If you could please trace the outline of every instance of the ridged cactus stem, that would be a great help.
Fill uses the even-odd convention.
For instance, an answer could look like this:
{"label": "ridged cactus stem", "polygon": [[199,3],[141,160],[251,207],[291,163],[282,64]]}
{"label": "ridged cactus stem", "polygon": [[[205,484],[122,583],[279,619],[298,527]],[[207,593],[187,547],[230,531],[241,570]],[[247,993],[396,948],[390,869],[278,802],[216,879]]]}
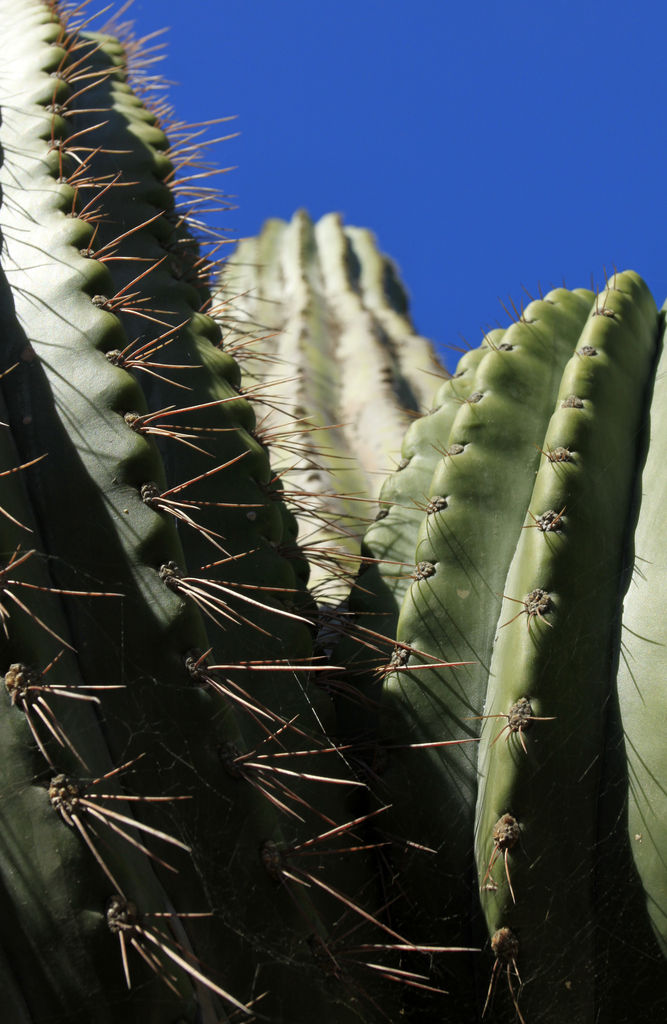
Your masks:
{"label": "ridged cactus stem", "polygon": [[[180,190],[160,123],[129,90],[124,46],[104,34],[85,35],[60,21],[57,6],[33,1],[19,7],[3,4],[2,76],[2,217],[3,427],[2,612],[5,629],[0,639],[6,690],[1,726],[8,759],[0,860],[4,919],[12,923],[16,981],[35,1023],[55,1018],[109,1024],[118,1021],[220,1021],[268,989],[264,1009],[269,1019],[298,1019],[354,1018],[352,982],[326,994],[309,942],[334,943],[324,918],[345,908],[370,927],[375,889],[360,856],[347,868],[338,850],[351,845],[339,792],[354,784],[343,758],[331,758],[329,699],[309,671],[312,626],[305,613],[310,602],[288,559],[277,550],[295,536],[248,403],[238,392],[239,369],[220,347],[219,329],[199,308],[209,300],[196,246],[173,203]],[[261,852],[269,842],[282,851],[282,865],[295,863],[304,844],[313,848],[309,867],[270,873]],[[337,828],[326,849],[315,838]]]}
{"label": "ridged cactus stem", "polygon": [[[569,1020],[581,1024],[599,1019],[600,1005],[606,1006],[604,1020],[619,1013],[619,993],[597,991],[595,975],[615,954],[613,936],[622,933],[626,942],[641,944],[627,892],[617,902],[615,876],[605,877],[599,844],[610,843],[615,819],[622,813],[623,793],[612,811],[618,769],[613,740],[618,713],[614,691],[616,634],[621,599],[629,574],[627,537],[638,454],[638,441],[656,349],[657,315],[651,294],[634,274],[616,274],[593,311],[564,372],[554,412],[541,445],[543,452],[522,532],[508,575],[491,664],[480,748],[476,835],[478,873],[482,879],[496,845],[492,832],[501,816],[509,813],[517,822],[518,838],[508,850],[507,871],[496,870],[480,893],[490,935],[509,926],[520,945],[515,958],[522,977],[521,1011],[528,1022],[538,1017],[548,999],[550,1020]],[[557,462],[554,451],[566,451],[568,456]]]}
{"label": "ridged cactus stem", "polygon": [[[369,501],[377,496],[384,475],[397,463],[402,436],[412,416],[430,403],[438,383],[437,374],[446,375],[428,342],[416,334],[408,314],[407,300],[391,260],[379,253],[370,232],[343,226],[339,216],[327,215],[314,225],[303,210],[289,222],[268,221],[259,237],[243,241],[222,276],[218,296],[226,344],[243,352],[244,386],[264,401],[263,431],[276,453],[287,491],[293,493],[303,542],[311,556],[311,589],[319,601],[334,605],[346,599],[350,583],[327,558],[327,547],[358,556],[360,535],[369,517]],[[261,337],[256,356],[245,332],[256,331]],[[354,573],[357,563],[354,556],[347,563],[347,576]]]}
{"label": "ridged cactus stem", "polygon": [[[429,491],[443,499],[441,506],[424,516],[417,544],[413,580],[402,606],[396,639],[440,662],[469,662],[453,669],[415,669],[427,659],[411,654],[402,671],[386,674],[383,697],[383,732],[387,742],[420,743],[475,738],[479,733],[475,719],[485,698],[494,635],[507,568],[522,529],[525,506],[540,455],[537,445],[544,434],[563,370],[588,314],[589,303],[583,298],[560,289],[527,306],[522,320],[507,329],[500,347],[487,353],[477,366],[471,392],[459,409],[441,449],[447,453],[436,466]],[[455,893],[447,893],[443,912],[465,921],[473,904],[472,856],[473,809],[477,785],[477,744],[427,749],[418,759],[410,749],[398,750],[390,757],[385,778],[387,786],[400,777],[413,794],[403,805],[410,818],[402,818],[395,804],[393,830],[404,837],[418,837],[438,854],[412,877],[417,883],[415,906],[425,906],[435,873],[467,880]]]}

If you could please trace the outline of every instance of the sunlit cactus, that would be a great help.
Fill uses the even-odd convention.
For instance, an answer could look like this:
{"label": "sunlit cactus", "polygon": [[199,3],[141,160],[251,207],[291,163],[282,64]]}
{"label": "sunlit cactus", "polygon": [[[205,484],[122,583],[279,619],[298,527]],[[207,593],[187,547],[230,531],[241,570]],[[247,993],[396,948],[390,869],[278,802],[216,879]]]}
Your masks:
{"label": "sunlit cactus", "polygon": [[[414,416],[429,411],[440,382],[449,376],[429,342],[417,334],[411,320],[408,299],[393,262],[378,250],[374,237],[368,230],[343,225],[340,216],[329,213],[314,224],[305,211],[298,211],[289,223],[270,219],[256,238],[243,239],[223,269],[215,295],[226,347],[237,355],[242,369],[242,384],[247,395],[256,395],[262,433],[272,448],[272,461],[293,501],[301,527],[300,538],[309,555],[311,591],[320,603],[336,604],[348,597],[350,572],[358,567],[359,543],[384,478],[398,464],[403,436]],[[316,516],[321,521],[319,530],[313,529]],[[345,563],[344,552],[354,556]]]}
{"label": "sunlit cactus", "polygon": [[204,1024],[261,1019],[271,1024],[517,1021],[521,1024],[620,1024],[665,1016],[665,755],[660,730],[665,674],[664,318],[636,273],[613,274],[602,293],[557,289],[526,306],[508,328],[489,331],[448,379],[428,342],[415,334],[394,266],[363,229],[344,227],[337,216],[269,223],[259,237],[240,246],[220,282],[219,237],[204,227],[207,209],[220,207],[199,128],[178,122],[151,70],[151,49],[119,22],[99,27],[86,9],[44,0],[0,1],[0,284],[0,638],[2,786],[0,790],[0,988],[4,1018],[13,1024]]}
{"label": "sunlit cactus", "polygon": [[[376,787],[379,800],[393,799],[382,826],[394,839],[389,874],[411,906],[397,913],[397,923],[407,930],[436,915],[442,931],[459,921],[456,941],[490,947],[496,958],[488,988],[479,981],[479,963],[463,983],[485,1015],[522,1021],[627,1021],[652,1015],[665,1002],[664,967],[666,874],[663,859],[665,750],[648,725],[650,715],[660,716],[665,669],[663,618],[658,610],[664,579],[664,515],[659,516],[664,378],[659,364],[664,320],[641,278],[628,271],[613,275],[601,295],[555,291],[528,305],[498,343],[464,357],[475,361],[467,393],[450,423],[414,453],[439,449],[418,529],[413,529],[413,572],[400,609],[395,646],[373,662],[366,654],[349,663],[350,677],[374,700],[374,736],[390,751]],[[367,587],[368,569],[350,599],[360,626],[391,616],[386,586]],[[368,530],[366,547],[373,555],[375,537],[393,513]],[[391,558],[392,544],[384,544],[381,557]]]}

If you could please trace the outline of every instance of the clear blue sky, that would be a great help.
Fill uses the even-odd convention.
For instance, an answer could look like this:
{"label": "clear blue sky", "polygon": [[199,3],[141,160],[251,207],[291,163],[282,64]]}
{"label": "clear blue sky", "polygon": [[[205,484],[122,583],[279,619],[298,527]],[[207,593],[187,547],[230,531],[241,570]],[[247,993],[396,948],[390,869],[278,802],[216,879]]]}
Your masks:
{"label": "clear blue sky", "polygon": [[603,266],[636,269],[647,281],[660,305],[667,295],[667,3],[663,0],[593,2],[589,0],[469,0],[334,0],[135,0],[132,11],[138,35],[170,24],[163,74],[178,82],[171,100],[181,118],[196,121],[233,113],[241,136],[216,148],[217,162],[238,167],[222,180],[240,206],[223,221],[238,236],[256,233],[267,216],[289,217],[301,205],[315,217],[338,209],[349,223],[374,229],[382,248],[396,260],[409,291],[416,327],[440,347],[459,344],[459,333],[477,345],[484,327],[508,321],[498,301],[554,285],[589,286],[592,273],[600,285]]}

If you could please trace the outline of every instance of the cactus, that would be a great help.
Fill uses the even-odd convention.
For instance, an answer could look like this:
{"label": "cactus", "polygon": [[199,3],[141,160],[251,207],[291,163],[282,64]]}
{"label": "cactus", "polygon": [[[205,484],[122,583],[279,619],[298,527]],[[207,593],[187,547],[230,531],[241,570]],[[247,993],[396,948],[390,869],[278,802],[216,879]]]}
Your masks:
{"label": "cactus", "polygon": [[[381,781],[380,797],[402,792],[382,826],[412,844],[395,843],[392,865],[412,909],[396,919],[397,928],[415,927],[437,904],[442,928],[460,921],[456,940],[478,944],[482,918],[494,960],[489,986],[472,977],[457,982],[488,1015],[497,986],[499,1011],[519,1021],[624,1021],[648,1016],[664,1003],[664,968],[649,921],[665,945],[665,880],[657,822],[664,814],[664,759],[645,729],[648,701],[657,713],[664,670],[660,628],[653,613],[653,586],[659,599],[664,545],[656,518],[660,489],[649,463],[642,488],[650,495],[647,506],[635,493],[661,326],[654,303],[641,279],[629,272],[615,275],[601,297],[558,291],[530,304],[504,335],[503,343],[477,362],[469,396],[439,439],[443,456],[434,470],[415,548],[413,579],[401,606],[394,657],[384,663],[379,730],[380,741],[392,748]],[[651,416],[653,466],[660,457],[658,435],[664,389],[658,372]],[[621,633],[620,609],[633,567],[638,580],[630,590]],[[633,562],[633,502],[642,505]],[[367,589],[351,606],[373,607]],[[430,858],[414,850],[416,841],[435,851]],[[480,739],[479,743],[445,745],[445,740]],[[452,669],[429,667],[432,661],[457,663]],[[651,601],[642,587],[644,558]],[[366,535],[371,553],[377,526]],[[412,746],[429,745],[418,759]],[[630,801],[630,838],[625,824]],[[363,685],[369,673],[355,672]]]}
{"label": "cactus", "polygon": [[[519,321],[463,358],[461,375],[440,385],[433,412],[410,426],[403,446],[404,468],[387,479],[379,498],[382,517],[366,533],[363,568],[349,601],[358,618],[319,612],[307,575],[319,556],[297,543],[299,505],[275,431],[261,421],[274,399],[261,362],[276,355],[266,340],[249,345],[237,322],[242,280],[210,294],[218,239],[196,238],[216,190],[192,180],[208,168],[194,128],[179,124],[142,69],[148,56],[120,24],[97,32],[53,0],[1,1],[0,248],[3,341],[0,368],[0,650],[4,689],[0,726],[3,775],[0,805],[1,982],[5,1015],[13,1022],[200,1024],[257,1018],[278,1024],[513,1019],[527,1024],[658,1018],[662,998],[664,759],[654,728],[664,674],[659,609],[664,586],[660,436],[665,384],[655,366],[660,319],[644,285],[633,273],[617,274],[602,297],[559,289],[525,309]],[[378,375],[377,338],[386,339],[398,376],[419,390],[410,366],[427,367],[431,349],[413,334],[390,268],[364,233],[326,217],[313,229],[301,214],[289,229],[273,223],[262,239],[317,239],[327,302],[346,327]],[[319,372],[332,358],[316,299],[299,307],[316,326],[297,362],[304,383],[295,420],[331,419]],[[337,490],[374,493],[365,456],[350,487],[326,464]],[[323,660],[316,638],[322,623],[344,635],[332,663]],[[386,415],[393,446],[403,428],[406,384]],[[287,279],[301,273],[283,250]],[[654,379],[649,444],[646,412]],[[356,438],[342,449],[358,459]],[[359,280],[348,295],[345,272]]]}
{"label": "cactus", "polygon": [[[409,941],[382,922],[381,896],[359,839],[363,823],[350,822],[343,793],[361,784],[332,740],[333,708],[312,661],[313,608],[302,557],[293,557],[296,529],[234,360],[222,347],[219,328],[208,315],[210,257],[198,247],[189,225],[218,193],[188,180],[206,156],[192,147],[192,128],[180,125],[141,77],[141,46],[88,28],[54,4],[30,0],[20,6],[2,3],[2,366],[2,566],[0,582],[1,648],[5,698],[0,724],[5,767],[1,809],[0,890],[8,936],[1,962],[6,1002],[17,1021],[217,1021],[256,1014],[273,1021],[364,1020],[374,1013],[374,974],[396,981],[396,946]],[[342,967],[348,932],[360,948],[350,965]]]}
{"label": "cactus", "polygon": [[[398,464],[402,438],[412,418],[430,407],[440,379],[448,376],[429,342],[417,335],[409,317],[407,297],[392,261],[379,252],[370,231],[342,225],[339,215],[329,214],[313,224],[305,211],[297,212],[290,223],[268,220],[257,238],[243,240],[223,270],[216,295],[226,348],[239,356],[245,390],[260,389],[266,397],[258,411],[265,433],[286,446],[272,460],[287,489],[301,499],[301,540],[311,554],[311,589],[320,603],[338,604],[348,596],[349,582],[339,576],[344,551],[357,558],[371,500],[376,498],[385,475]],[[330,559],[317,566],[317,553],[324,559],[326,549],[332,550],[337,572],[332,574]],[[322,520],[322,529],[314,530],[315,516]],[[348,561],[353,573],[358,562]]]}

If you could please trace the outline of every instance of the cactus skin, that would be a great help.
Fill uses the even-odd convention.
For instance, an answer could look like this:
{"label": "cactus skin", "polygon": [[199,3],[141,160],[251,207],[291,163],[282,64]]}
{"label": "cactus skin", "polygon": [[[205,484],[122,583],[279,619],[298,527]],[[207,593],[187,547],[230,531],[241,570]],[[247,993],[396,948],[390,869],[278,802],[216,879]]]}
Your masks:
{"label": "cactus skin", "polygon": [[[601,297],[558,293],[528,307],[504,337],[514,349],[489,355],[479,363],[474,388],[482,397],[461,410],[441,448],[460,442],[464,450],[437,466],[428,491],[446,497],[446,505],[423,518],[415,556],[417,570],[400,612],[397,640],[445,660],[471,659],[471,667],[385,674],[381,740],[432,741],[481,732],[481,743],[434,750],[427,759],[409,750],[391,751],[378,793],[394,797],[387,833],[422,842],[438,852],[431,860],[396,842],[393,861],[415,922],[435,905],[439,916],[469,923],[468,942],[484,927],[497,958],[485,977],[459,976],[452,1021],[486,1010],[500,1019],[543,1022],[650,1019],[666,1003],[664,968],[649,921],[664,929],[665,869],[657,854],[662,748],[650,739],[644,700],[665,678],[652,597],[638,602],[630,589],[625,621],[636,634],[630,646],[621,638],[620,609],[632,566],[633,502],[658,335],[658,313],[645,285],[634,273],[617,274]],[[636,554],[647,559],[648,585],[659,601],[663,555],[655,509],[661,497],[655,469],[646,476],[647,506],[641,505]],[[651,435],[658,438],[663,392],[658,371]],[[454,877],[470,884],[467,911],[464,886],[451,886]],[[647,848],[639,850],[635,834],[647,833]],[[633,865],[630,844],[633,848],[646,894]],[[414,1019],[428,1019],[429,1009],[421,1008]],[[406,666],[424,660],[411,653]],[[626,825],[630,794],[630,843]],[[652,778],[644,792],[636,783]],[[554,340],[546,346],[545,327]]]}
{"label": "cactus skin", "polygon": [[[298,855],[283,854],[272,876],[261,850],[289,848],[346,821],[338,786],[297,779],[291,816],[280,807],[292,799],[250,761],[280,755],[284,769],[353,782],[342,760],[316,754],[290,762],[289,752],[330,747],[331,701],[302,667],[312,650],[308,597],[291,561],[277,550],[294,540],[294,519],[283,504],[249,401],[238,394],[239,368],[221,348],[219,328],[200,309],[211,299],[197,267],[198,251],[173,203],[175,167],[160,122],[128,88],[123,44],[103,33],[87,34],[60,23],[56,4],[1,4],[3,66],[13,73],[2,77],[2,408],[0,549],[3,553],[1,657],[6,688],[0,720],[5,779],[0,807],[0,901],[9,933],[0,962],[18,1021],[195,1023],[225,1020],[266,991],[261,1013],[274,1022],[368,1019],[352,966],[332,991],[312,948],[334,946],[341,903],[316,886],[324,879],[370,913],[376,906],[374,880],[361,859],[334,853],[309,858],[313,885],[290,881]],[[143,499],[145,484],[162,491],[195,479],[189,513],[197,529]],[[129,840],[65,797],[78,785],[108,820],[114,807],[161,834],[126,827]],[[106,917],[115,888],[136,904],[140,917]],[[99,704],[20,686],[26,679],[80,696],[100,685]],[[172,328],[176,331],[149,359],[127,356]],[[287,659],[292,671],[247,671],[251,661]],[[34,703],[41,693],[56,724],[50,732]],[[360,942],[378,934],[370,919],[358,916]],[[128,992],[121,957],[123,936],[133,985]],[[163,963],[156,974],[131,942]],[[210,914],[198,922],[151,915]],[[207,672],[199,655],[230,667]],[[140,802],[112,804],[124,794]]]}
{"label": "cactus skin", "polygon": [[[307,490],[311,496],[300,519],[302,534],[312,546],[331,544],[358,557],[359,541],[369,517],[369,499],[376,499],[383,477],[398,463],[401,441],[412,417],[430,406],[440,378],[448,376],[430,343],[416,334],[409,316],[407,297],[393,263],[379,251],[370,231],[342,225],[339,215],[329,213],[314,224],[305,211],[298,211],[289,223],[270,219],[258,237],[242,241],[221,276],[216,296],[226,345],[240,355],[245,390],[259,389],[266,402],[258,401],[259,415],[268,434],[277,433],[273,465],[282,471],[286,489]],[[347,597],[349,582],[335,583],[327,566],[320,570],[312,558],[311,587],[320,602],[339,603]],[[334,530],[313,533],[314,512],[334,523]],[[287,451],[280,453],[280,432],[288,426]]]}
{"label": "cactus skin", "polygon": [[664,650],[667,645],[664,610],[667,600],[666,542],[664,509],[667,503],[664,447],[667,434],[667,347],[665,343],[665,309],[663,305],[661,347],[650,404],[648,450],[640,484],[640,506],[634,538],[635,570],[624,599],[622,625],[622,655],[619,660],[617,678],[618,696],[628,764],[628,832],[633,856],[647,899],[647,909],[664,955],[667,955],[667,869],[665,864],[667,845],[667,806],[664,781],[667,776],[666,748],[654,728],[656,722],[664,722],[667,714],[664,680]]}

